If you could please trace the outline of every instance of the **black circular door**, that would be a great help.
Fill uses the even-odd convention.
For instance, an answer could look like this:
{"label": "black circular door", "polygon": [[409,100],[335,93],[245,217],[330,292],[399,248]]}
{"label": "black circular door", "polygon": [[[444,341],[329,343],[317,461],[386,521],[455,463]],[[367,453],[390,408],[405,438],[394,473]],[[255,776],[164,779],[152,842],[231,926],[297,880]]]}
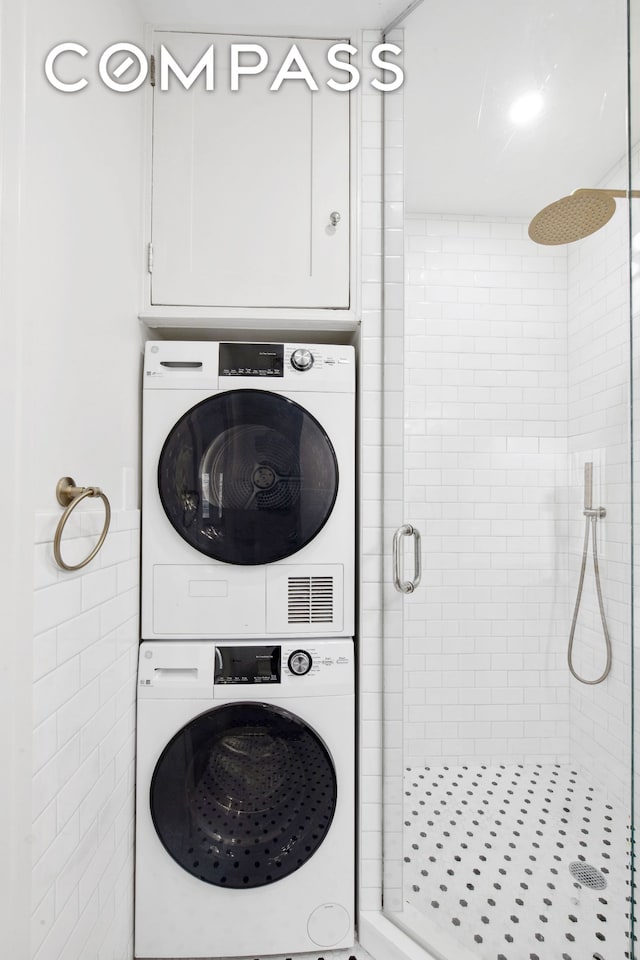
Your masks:
{"label": "black circular door", "polygon": [[298,403],[273,393],[257,390],[234,390],[209,397],[185,413],[170,432],[161,452],[158,469],[159,494],[166,514],[177,532],[197,550],[215,559],[234,564],[261,564],[276,561],[294,554],[314,538],[326,522],[334,506],[338,485],[338,466],[332,444],[318,421]]}
{"label": "black circular door", "polygon": [[312,857],[326,836],[334,814],[337,792],[334,766],[323,742],[299,717],[269,704],[241,702],[216,708],[197,717],[176,734],[165,748],[155,768],[150,790],[151,815],[160,840],[177,863],[196,878],[218,886],[241,889],[267,885],[293,873]]}

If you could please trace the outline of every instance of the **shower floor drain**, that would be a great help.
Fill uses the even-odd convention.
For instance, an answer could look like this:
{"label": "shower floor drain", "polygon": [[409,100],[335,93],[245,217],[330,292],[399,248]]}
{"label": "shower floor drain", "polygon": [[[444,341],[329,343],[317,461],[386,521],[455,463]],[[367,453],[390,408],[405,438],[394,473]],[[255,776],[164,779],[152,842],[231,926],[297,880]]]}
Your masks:
{"label": "shower floor drain", "polygon": [[569,870],[573,877],[582,885],[595,890],[604,890],[607,886],[607,882],[603,874],[596,868],[589,864],[579,861],[569,864]]}

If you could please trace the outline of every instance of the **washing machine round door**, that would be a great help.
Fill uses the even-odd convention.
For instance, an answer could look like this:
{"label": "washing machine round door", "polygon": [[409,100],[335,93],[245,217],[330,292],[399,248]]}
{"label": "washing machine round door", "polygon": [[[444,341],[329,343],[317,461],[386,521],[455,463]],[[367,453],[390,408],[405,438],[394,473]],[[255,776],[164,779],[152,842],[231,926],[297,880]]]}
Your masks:
{"label": "washing machine round door", "polygon": [[338,466],[333,446],[319,422],[296,402],[273,393],[259,390],[232,390],[208,398],[185,413],[168,434],[159,459],[158,484],[162,505],[175,530],[191,545],[209,557],[232,564],[265,564],[291,556],[312,540],[324,526],[334,506],[338,487]]}
{"label": "washing machine round door", "polygon": [[170,856],[185,870],[202,881],[226,888],[247,889],[272,883],[293,873],[311,858],[327,835],[335,810],[337,791],[335,768],[326,746],[313,730],[298,717],[278,707],[262,703],[242,702],[217,707],[192,720],[169,741],[156,765],[150,789],[151,815],[159,837]]}

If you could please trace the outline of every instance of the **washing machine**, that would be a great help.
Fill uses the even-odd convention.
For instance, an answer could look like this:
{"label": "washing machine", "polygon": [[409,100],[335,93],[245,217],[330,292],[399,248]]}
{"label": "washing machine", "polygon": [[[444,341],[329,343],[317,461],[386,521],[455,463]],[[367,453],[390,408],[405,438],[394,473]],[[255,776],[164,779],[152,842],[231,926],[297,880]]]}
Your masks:
{"label": "washing machine", "polygon": [[258,638],[268,636],[351,637],[354,632],[355,475],[355,367],[353,347],[331,345],[155,341],[146,343],[143,383],[142,608],[142,639]]}
{"label": "washing machine", "polygon": [[353,940],[354,896],[354,661],[352,641],[297,638],[259,643],[218,641],[143,642],[139,652],[136,834],[135,956],[139,958],[253,957],[352,946]]}

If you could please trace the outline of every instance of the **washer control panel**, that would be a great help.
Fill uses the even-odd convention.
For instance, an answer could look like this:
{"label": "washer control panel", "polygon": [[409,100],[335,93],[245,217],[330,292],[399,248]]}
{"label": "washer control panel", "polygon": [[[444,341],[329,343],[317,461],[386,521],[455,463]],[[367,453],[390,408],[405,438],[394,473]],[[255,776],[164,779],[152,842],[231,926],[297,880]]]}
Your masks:
{"label": "washer control panel", "polygon": [[209,641],[145,641],[140,645],[138,683],[138,697],[146,699],[235,700],[276,700],[289,698],[343,695],[352,696],[354,691],[354,658],[353,639],[317,640],[299,638],[291,641],[258,644]]}
{"label": "washer control panel", "polygon": [[279,684],[281,679],[281,646],[225,645],[215,646],[214,684]]}

